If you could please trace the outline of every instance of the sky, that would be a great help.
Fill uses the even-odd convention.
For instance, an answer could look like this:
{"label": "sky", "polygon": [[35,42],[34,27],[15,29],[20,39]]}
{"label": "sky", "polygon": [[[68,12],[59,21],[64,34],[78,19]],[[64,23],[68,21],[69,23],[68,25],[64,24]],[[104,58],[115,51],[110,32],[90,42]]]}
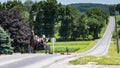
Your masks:
{"label": "sky", "polygon": [[[120,0],[56,0],[59,2],[57,3],[62,3],[64,5],[75,3],[94,3],[107,4],[116,4],[120,3]],[[4,2],[8,0],[0,0],[0,2]],[[42,1],[40,0],[32,0],[35,1]],[[26,0],[21,0],[23,2]]]}
{"label": "sky", "polygon": [[58,2],[62,2],[60,3],[67,5],[65,4],[78,3],[96,3],[109,4],[116,4],[120,3],[120,0],[57,0]]}

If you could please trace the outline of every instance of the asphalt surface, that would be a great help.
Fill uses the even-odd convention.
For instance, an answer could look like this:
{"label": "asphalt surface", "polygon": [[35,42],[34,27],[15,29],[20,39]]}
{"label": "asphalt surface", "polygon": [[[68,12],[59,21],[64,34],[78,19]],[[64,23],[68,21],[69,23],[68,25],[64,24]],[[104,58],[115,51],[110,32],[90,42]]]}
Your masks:
{"label": "asphalt surface", "polygon": [[[24,54],[22,55],[22,54],[19,54],[19,55],[10,55],[10,56],[5,56],[0,58],[0,63],[5,63],[5,64],[0,64],[0,68],[23,68],[24,67],[35,63],[41,62],[48,59],[48,58],[56,57],[61,55],[50,55],[50,54]],[[5,63],[5,62],[9,62],[9,63]],[[9,62],[9,61],[12,61],[12,62]],[[14,60],[13,62],[12,60]],[[39,63],[40,65],[41,63]],[[17,60],[15,61],[15,60]]]}

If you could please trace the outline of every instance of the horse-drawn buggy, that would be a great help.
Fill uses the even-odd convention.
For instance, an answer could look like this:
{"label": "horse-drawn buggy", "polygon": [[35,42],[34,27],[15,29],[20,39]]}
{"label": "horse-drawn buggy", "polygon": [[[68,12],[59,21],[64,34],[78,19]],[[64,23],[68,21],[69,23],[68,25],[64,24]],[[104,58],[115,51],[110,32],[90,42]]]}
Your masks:
{"label": "horse-drawn buggy", "polygon": [[36,52],[38,50],[45,50],[45,53],[50,53],[50,46],[47,44],[48,40],[45,36],[44,34],[42,38],[40,38],[36,35],[34,35],[33,31],[32,33],[30,41],[30,43],[31,49],[30,47],[31,52]]}

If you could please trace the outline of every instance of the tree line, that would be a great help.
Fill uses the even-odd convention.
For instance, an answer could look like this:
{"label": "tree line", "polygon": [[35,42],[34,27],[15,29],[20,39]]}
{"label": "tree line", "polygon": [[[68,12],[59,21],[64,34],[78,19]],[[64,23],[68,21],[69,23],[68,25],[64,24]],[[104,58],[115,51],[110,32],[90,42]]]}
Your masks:
{"label": "tree line", "polygon": [[82,13],[77,9],[71,6],[64,6],[60,4],[58,4],[56,0],[48,0],[44,1],[41,1],[33,4],[30,11],[30,22],[32,27],[34,27],[35,35],[36,33],[39,37],[40,36],[44,34],[48,37],[54,37],[56,33],[57,34],[58,34],[59,37],[60,35],[60,39],[65,40],[73,39],[72,40],[82,39],[84,40],[89,38],[89,36],[93,36],[90,39],[96,39],[100,37],[98,36],[101,31],[101,30],[108,21],[108,15],[103,9],[99,8],[92,8],[88,9],[85,13]]}
{"label": "tree line", "polygon": [[115,15],[116,11],[119,13],[120,13],[120,4],[115,4],[117,5],[110,5],[109,8],[110,15]]}
{"label": "tree line", "polygon": [[[99,38],[99,34],[104,26],[107,24],[108,20],[108,15],[103,9],[99,8],[91,8],[87,10],[87,11],[83,13],[81,12],[77,9],[71,6],[63,5],[59,3],[58,4],[56,0],[49,0],[37,2],[33,2],[32,0],[27,0],[23,3],[19,0],[8,0],[7,2],[1,3],[0,4],[0,25],[1,25],[0,29],[1,29],[0,31],[5,31],[12,40],[8,42],[11,42],[10,46],[14,48],[8,48],[14,50],[14,52],[19,52],[23,51],[24,52],[28,52],[28,46],[30,43],[29,39],[30,40],[29,36],[31,33],[32,28],[37,36],[38,35],[40,38],[43,34],[50,38],[53,37],[59,37],[56,39],[61,40],[66,40],[64,41],[71,40],[82,40],[95,39]],[[3,33],[0,33],[1,37],[2,37]]]}

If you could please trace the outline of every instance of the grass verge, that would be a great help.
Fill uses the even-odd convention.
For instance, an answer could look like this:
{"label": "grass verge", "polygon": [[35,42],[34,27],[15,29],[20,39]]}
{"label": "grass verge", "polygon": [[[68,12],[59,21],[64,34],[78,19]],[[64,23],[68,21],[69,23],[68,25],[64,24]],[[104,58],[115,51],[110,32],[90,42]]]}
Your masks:
{"label": "grass verge", "polygon": [[88,50],[95,46],[95,45],[98,41],[98,39],[93,41],[87,46],[87,47],[83,49],[80,49],[77,51],[76,52],[80,53],[78,52],[83,52]]}
{"label": "grass verge", "polygon": [[109,24],[105,24],[105,25],[102,29],[99,35],[100,38],[103,37],[104,34],[108,25]]}
{"label": "grass verge", "polygon": [[116,48],[113,42],[111,42],[111,47],[110,45],[109,51],[107,56],[98,57],[92,56],[81,57],[81,58],[71,61],[70,62],[70,63],[75,65],[80,64],[87,64],[89,62],[96,62],[96,64],[101,65],[120,65],[120,54],[117,54],[116,49]]}

